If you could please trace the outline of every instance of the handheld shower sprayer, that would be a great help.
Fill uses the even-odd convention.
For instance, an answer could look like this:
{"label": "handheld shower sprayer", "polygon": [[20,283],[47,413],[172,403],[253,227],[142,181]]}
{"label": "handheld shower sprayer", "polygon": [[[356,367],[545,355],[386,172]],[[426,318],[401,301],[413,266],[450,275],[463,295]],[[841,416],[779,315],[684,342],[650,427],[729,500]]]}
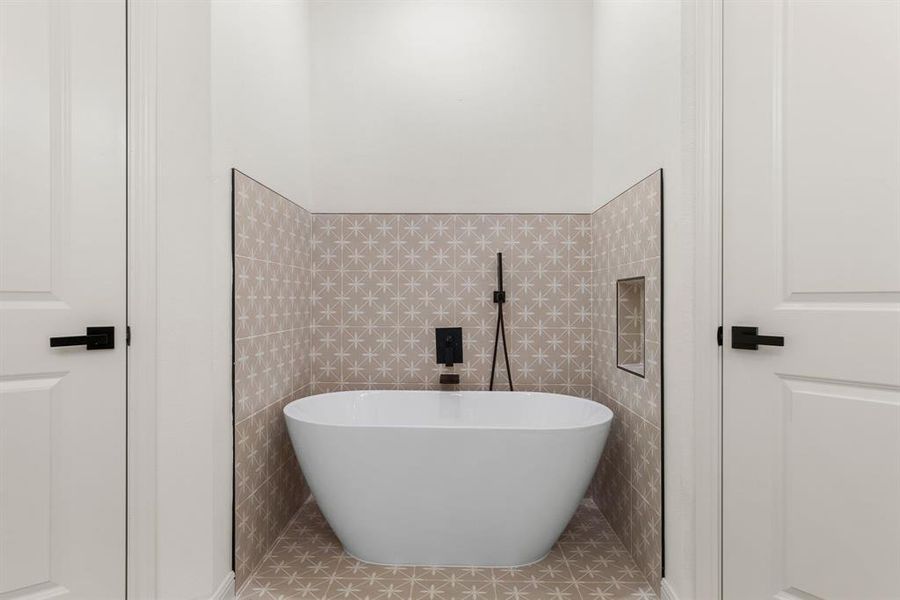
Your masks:
{"label": "handheld shower sprayer", "polygon": [[505,326],[503,314],[503,305],[506,301],[506,294],[503,288],[503,273],[502,252],[497,252],[497,276],[498,288],[493,293],[493,302],[497,305],[498,309],[490,379],[489,390],[493,390],[495,376],[497,356],[498,344],[502,335],[503,350],[510,392],[514,390],[508,352],[507,341],[505,333]]}

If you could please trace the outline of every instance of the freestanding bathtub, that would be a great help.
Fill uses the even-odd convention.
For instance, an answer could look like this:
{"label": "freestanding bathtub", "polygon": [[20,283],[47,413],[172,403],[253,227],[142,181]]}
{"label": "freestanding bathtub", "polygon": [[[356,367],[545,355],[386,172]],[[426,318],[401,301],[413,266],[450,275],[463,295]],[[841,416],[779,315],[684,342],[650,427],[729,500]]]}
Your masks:
{"label": "freestanding bathtub", "polygon": [[416,565],[516,566],[538,561],[550,551],[583,497],[600,458],[613,417],[610,409],[589,400],[557,394],[508,392],[376,391],[322,393],[293,401],[283,409],[292,443],[315,499],[346,551],[362,561],[383,564]]}

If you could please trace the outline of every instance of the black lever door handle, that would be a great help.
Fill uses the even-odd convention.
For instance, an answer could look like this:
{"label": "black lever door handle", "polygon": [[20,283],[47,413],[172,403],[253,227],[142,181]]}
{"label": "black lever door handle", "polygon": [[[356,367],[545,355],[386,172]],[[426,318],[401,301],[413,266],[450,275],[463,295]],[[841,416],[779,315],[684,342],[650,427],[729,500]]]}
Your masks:
{"label": "black lever door handle", "polygon": [[87,350],[114,349],[114,340],[115,328],[111,326],[104,326],[100,327],[86,327],[86,335],[53,337],[50,338],[50,347],[57,347],[76,346],[85,345]]}
{"label": "black lever door handle", "polygon": [[758,335],[758,328],[745,326],[732,326],[731,331],[731,346],[733,349],[758,350],[758,345],[766,345],[784,347],[784,337],[780,336],[772,336]]}

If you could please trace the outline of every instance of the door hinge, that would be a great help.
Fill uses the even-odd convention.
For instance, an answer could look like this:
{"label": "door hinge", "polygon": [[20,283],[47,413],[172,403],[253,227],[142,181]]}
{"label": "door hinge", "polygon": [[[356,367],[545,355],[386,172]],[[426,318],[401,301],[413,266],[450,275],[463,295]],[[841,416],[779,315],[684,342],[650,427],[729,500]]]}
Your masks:
{"label": "door hinge", "polygon": [[717,342],[719,346],[723,346],[723,327],[720,325],[717,329]]}
{"label": "door hinge", "polygon": [[[131,330],[130,326],[126,326],[126,346],[130,346],[131,344]],[[721,340],[720,343],[721,345]]]}

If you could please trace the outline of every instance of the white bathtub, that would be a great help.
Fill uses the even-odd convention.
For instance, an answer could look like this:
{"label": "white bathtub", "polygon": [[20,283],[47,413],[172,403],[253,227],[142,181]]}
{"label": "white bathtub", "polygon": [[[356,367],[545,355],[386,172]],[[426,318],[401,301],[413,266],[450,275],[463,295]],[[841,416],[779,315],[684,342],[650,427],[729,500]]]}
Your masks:
{"label": "white bathtub", "polygon": [[605,444],[613,414],[608,408],[592,401],[558,394],[506,392],[361,391],[320,394],[296,400],[283,409],[292,443],[316,501],[347,552],[362,561],[381,564],[511,566],[536,562],[547,554],[567,524],[586,491]]}

